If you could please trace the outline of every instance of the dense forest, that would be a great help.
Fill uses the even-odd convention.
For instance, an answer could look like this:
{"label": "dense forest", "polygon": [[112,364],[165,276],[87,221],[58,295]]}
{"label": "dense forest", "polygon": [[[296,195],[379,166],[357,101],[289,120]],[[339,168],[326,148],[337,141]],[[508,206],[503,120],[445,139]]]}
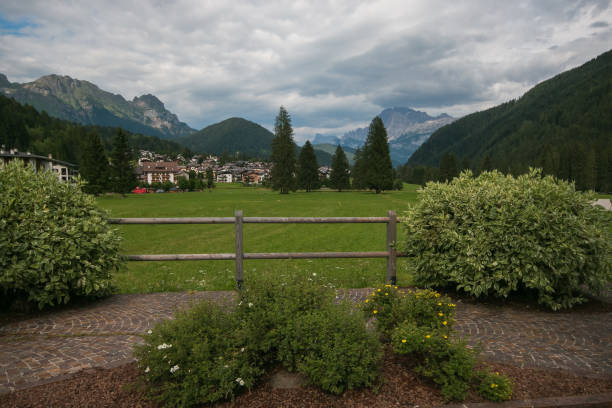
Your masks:
{"label": "dense forest", "polygon": [[565,72],[537,85],[520,98],[487,110],[469,115],[436,131],[413,155],[399,171],[412,177],[417,172],[417,178],[423,177],[431,179],[439,178],[440,166],[444,156],[452,153],[456,159],[457,169],[465,168],[464,163],[477,172],[485,169],[494,168],[508,173],[517,174],[526,172],[529,167],[542,167],[545,173],[576,182],[577,189],[592,189],[605,192],[612,191],[612,50],[575,69]]}
{"label": "dense forest", "polygon": [[[28,151],[35,154],[44,155],[52,154],[54,158],[77,164],[81,162],[85,140],[88,134],[97,133],[101,140],[107,153],[111,151],[112,138],[116,133],[116,129],[111,127],[95,126],[90,125],[86,126],[50,117],[46,112],[40,113],[30,105],[23,105],[11,98],[10,99],[0,95],[0,145],[4,145],[6,149],[16,148],[20,151]],[[134,150],[139,149],[154,151],[161,154],[176,154],[180,153],[191,155],[190,151],[178,143],[149,136],[126,132],[129,144]]]}

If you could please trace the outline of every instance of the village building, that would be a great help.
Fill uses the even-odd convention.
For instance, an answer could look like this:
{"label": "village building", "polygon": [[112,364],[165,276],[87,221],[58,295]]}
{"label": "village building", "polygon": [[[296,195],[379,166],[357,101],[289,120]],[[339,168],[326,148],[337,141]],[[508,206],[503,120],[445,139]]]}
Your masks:
{"label": "village building", "polygon": [[158,182],[159,183],[164,183],[165,181],[169,181],[175,184],[178,178],[179,169],[178,162],[174,161],[172,162],[144,162],[142,168],[142,174],[140,174],[141,181],[150,184]]}
{"label": "village building", "polygon": [[19,152],[15,149],[5,150],[3,146],[0,150],[0,166],[7,164],[13,160],[22,160],[25,165],[31,165],[38,171],[50,171],[55,173],[61,182],[72,182],[78,174],[78,165],[71,163],[54,159],[50,153],[48,156],[35,155],[29,152]]}

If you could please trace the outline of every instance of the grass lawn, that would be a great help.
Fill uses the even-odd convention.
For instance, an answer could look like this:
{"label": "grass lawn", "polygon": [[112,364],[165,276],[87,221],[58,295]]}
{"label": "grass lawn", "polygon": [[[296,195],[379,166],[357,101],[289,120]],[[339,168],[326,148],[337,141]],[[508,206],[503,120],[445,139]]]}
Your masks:
{"label": "grass lawn", "polygon": [[[399,214],[417,199],[416,185],[405,185],[404,191],[383,193],[318,191],[309,193],[300,192],[283,195],[268,189],[219,184],[213,192],[202,192],[117,196],[105,196],[98,199],[99,206],[110,211],[111,217],[232,217],[235,210],[243,210],[244,216],[385,216],[388,210],[395,210]],[[385,224],[318,224],[312,225],[278,224],[265,225],[244,224],[244,252],[379,251],[385,251]],[[235,288],[235,273],[233,261],[174,261],[170,262],[129,262],[125,268],[114,275],[120,293],[137,293],[191,290],[226,290]],[[123,249],[124,254],[223,253],[234,252],[234,224],[224,225],[129,225],[117,226],[124,238]],[[244,279],[248,282],[249,275],[266,273],[271,274],[315,273],[337,287],[367,287],[384,283],[386,271],[386,259],[332,259],[328,260],[252,260],[244,262]],[[403,285],[410,283],[409,262],[405,259],[398,259],[397,282]]]}

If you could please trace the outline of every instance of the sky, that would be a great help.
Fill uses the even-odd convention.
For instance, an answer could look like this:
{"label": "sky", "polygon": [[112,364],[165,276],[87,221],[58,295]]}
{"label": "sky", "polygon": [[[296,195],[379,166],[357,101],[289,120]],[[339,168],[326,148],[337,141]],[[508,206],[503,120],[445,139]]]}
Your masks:
{"label": "sky", "polygon": [[0,70],[12,82],[28,82],[52,73],[92,82],[104,90],[123,95],[127,100],[151,92],[182,120],[197,130],[230,117],[242,117],[272,129],[281,104],[290,112],[297,142],[313,138],[316,133],[340,136],[345,132],[368,124],[374,116],[389,107],[408,107],[436,115],[444,112],[458,117],[517,98],[539,82],[583,63],[612,48],[612,8],[609,0],[465,1],[424,0],[382,1],[333,0],[327,1],[106,0],[102,1],[2,0],[0,7]]}

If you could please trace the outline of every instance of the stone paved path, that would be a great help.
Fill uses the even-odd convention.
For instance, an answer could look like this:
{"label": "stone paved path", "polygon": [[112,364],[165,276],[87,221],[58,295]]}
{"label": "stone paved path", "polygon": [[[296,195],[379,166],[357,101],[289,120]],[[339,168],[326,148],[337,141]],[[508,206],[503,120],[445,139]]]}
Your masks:
{"label": "stone paved path", "polygon": [[[142,341],[140,336],[160,320],[170,318],[176,308],[186,307],[193,301],[204,299],[227,302],[235,296],[235,292],[197,292],[193,293],[166,293],[127,295],[117,295],[88,306],[75,307],[6,324],[0,327],[0,393],[7,392],[58,379],[82,369],[94,367],[110,367],[133,361],[131,345]],[[550,313],[457,302],[457,329],[470,337],[472,344],[482,342],[484,356],[492,360],[539,368],[557,368],[594,376],[612,378],[612,313]],[[367,288],[341,291],[339,297],[361,302],[371,290]]]}

